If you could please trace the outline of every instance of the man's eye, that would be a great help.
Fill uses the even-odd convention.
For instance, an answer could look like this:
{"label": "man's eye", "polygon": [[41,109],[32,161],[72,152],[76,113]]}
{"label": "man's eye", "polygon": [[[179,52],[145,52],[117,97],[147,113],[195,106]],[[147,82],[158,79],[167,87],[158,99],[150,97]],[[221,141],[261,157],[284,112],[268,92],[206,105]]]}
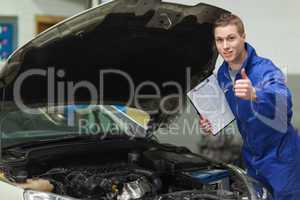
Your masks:
{"label": "man's eye", "polygon": [[229,37],[230,42],[231,41],[235,39],[235,37]]}
{"label": "man's eye", "polygon": [[220,39],[216,39],[216,43],[217,41],[219,43],[223,41]]}

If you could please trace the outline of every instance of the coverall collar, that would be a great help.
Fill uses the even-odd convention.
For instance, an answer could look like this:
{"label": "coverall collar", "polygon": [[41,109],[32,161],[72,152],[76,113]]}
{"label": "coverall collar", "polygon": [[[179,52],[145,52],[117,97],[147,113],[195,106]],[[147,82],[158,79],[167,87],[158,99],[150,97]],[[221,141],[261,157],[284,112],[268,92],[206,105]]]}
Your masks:
{"label": "coverall collar", "polygon": [[[253,57],[257,56],[255,49],[249,44],[250,43],[245,42],[245,47],[247,54],[246,58],[245,58],[241,67],[242,68],[240,68],[238,73],[240,73],[240,72],[244,67],[247,72],[251,66],[251,62],[253,58]],[[227,70],[229,70],[229,66],[228,62],[224,61],[223,64],[224,65],[226,66]]]}

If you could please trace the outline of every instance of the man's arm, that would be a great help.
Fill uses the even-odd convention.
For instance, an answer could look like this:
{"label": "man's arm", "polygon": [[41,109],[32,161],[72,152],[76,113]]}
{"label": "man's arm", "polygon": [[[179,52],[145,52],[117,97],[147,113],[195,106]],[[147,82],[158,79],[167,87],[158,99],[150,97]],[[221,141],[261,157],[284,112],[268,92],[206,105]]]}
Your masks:
{"label": "man's arm", "polygon": [[253,105],[256,112],[260,114],[270,118],[279,117],[283,117],[289,121],[290,121],[292,114],[292,100],[291,93],[287,86],[286,87],[286,82],[284,77],[281,71],[279,69],[272,71],[267,71],[264,75],[263,81],[261,85],[255,88],[256,92],[256,99]]}
{"label": "man's arm", "polygon": [[258,117],[263,121],[268,122],[269,126],[276,127],[286,127],[288,123],[291,119],[292,113],[292,101],[291,94],[286,84],[285,78],[280,70],[273,66],[261,66],[264,67],[268,67],[269,69],[264,71],[260,77],[262,77],[255,86],[252,86],[252,82],[248,77],[243,69],[241,73],[242,75],[242,79],[236,81],[235,86],[234,84],[235,95],[243,99],[251,101],[251,107],[256,117]]}

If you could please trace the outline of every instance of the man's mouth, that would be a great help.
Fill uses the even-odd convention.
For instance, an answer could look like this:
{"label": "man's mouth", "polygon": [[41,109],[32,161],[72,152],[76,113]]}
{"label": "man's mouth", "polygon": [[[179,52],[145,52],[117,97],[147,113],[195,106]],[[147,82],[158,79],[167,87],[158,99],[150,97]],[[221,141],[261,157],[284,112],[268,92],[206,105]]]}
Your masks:
{"label": "man's mouth", "polygon": [[223,55],[226,57],[228,57],[232,55],[232,51],[228,52],[223,52]]}

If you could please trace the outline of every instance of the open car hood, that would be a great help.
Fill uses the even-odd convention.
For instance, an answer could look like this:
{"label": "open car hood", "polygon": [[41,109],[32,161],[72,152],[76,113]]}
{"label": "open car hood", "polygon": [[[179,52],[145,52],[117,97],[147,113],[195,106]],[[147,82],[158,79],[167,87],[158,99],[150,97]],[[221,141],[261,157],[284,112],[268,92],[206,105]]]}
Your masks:
{"label": "open car hood", "polygon": [[25,105],[42,104],[53,105],[86,101],[98,104],[121,103],[147,111],[158,119],[165,115],[169,116],[178,112],[183,104],[186,92],[200,81],[212,73],[217,56],[217,52],[213,45],[212,22],[226,11],[219,8],[201,3],[195,6],[187,6],[162,2],[158,0],[115,0],[88,10],[66,20],[47,30],[14,52],[0,70],[0,88],[6,102],[21,102]]}

